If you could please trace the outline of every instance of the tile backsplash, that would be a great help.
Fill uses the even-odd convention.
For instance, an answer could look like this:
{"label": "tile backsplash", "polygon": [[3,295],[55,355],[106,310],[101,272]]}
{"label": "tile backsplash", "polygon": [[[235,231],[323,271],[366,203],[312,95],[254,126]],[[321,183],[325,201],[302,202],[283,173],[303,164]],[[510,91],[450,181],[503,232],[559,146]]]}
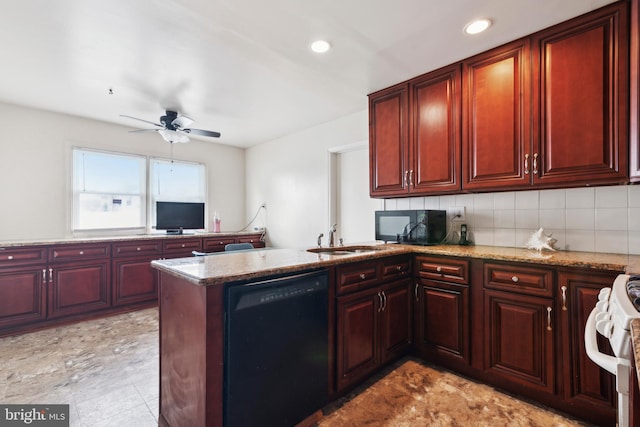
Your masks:
{"label": "tile backsplash", "polygon": [[562,250],[632,254],[640,255],[640,185],[589,187],[585,188],[542,190],[420,197],[385,200],[385,210],[417,209],[445,209],[449,207],[465,206],[465,221],[448,223],[452,238],[456,238],[461,223],[467,224],[470,238],[477,245],[523,247],[530,235],[540,227],[557,239],[556,248]]}

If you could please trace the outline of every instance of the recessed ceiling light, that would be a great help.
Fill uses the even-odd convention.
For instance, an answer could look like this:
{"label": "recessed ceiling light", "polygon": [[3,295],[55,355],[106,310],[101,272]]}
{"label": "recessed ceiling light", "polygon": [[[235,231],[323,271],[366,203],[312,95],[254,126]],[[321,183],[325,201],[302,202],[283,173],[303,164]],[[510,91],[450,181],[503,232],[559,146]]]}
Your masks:
{"label": "recessed ceiling light", "polygon": [[324,40],[315,40],[311,45],[311,50],[317,53],[324,53],[328,51],[331,47],[330,43]]}
{"label": "recessed ceiling light", "polygon": [[482,18],[484,19],[479,19],[469,22],[464,28],[464,32],[468,34],[477,34],[484,31],[490,27],[492,23],[491,19]]}

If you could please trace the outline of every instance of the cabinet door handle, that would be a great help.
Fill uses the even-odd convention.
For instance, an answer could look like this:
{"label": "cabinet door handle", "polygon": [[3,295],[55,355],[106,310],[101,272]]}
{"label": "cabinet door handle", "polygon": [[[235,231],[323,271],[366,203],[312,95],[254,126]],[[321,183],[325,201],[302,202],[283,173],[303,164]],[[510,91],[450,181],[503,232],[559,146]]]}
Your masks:
{"label": "cabinet door handle", "polygon": [[551,307],[547,307],[547,330],[550,331],[552,330],[551,323],[551,315],[552,309]]}
{"label": "cabinet door handle", "polygon": [[524,165],[524,172],[527,176],[529,174],[529,170],[528,166],[529,160],[529,154],[525,154]]}
{"label": "cabinet door handle", "polygon": [[385,311],[387,303],[387,299],[386,295],[384,291],[382,291],[382,298],[383,302],[382,311]]}
{"label": "cabinet door handle", "polygon": [[419,292],[418,294],[419,289],[419,285],[417,282],[415,285],[414,291],[415,299],[418,303],[420,301],[419,298]]}
{"label": "cabinet door handle", "polygon": [[43,284],[46,284],[47,280],[47,276],[46,272],[47,273],[45,268],[42,269],[43,279]]}
{"label": "cabinet door handle", "polygon": [[53,277],[52,270],[54,269],[50,268],[49,267],[48,273],[49,271],[49,283],[52,283],[53,281]]}
{"label": "cabinet door handle", "polygon": [[409,186],[414,186],[415,188],[415,184],[413,182],[413,170],[410,170],[409,173]]}
{"label": "cabinet door handle", "polygon": [[517,283],[519,280],[520,279],[516,276],[512,276],[512,279],[511,277],[512,282]]}
{"label": "cabinet door handle", "polygon": [[538,173],[537,166],[537,162],[538,154],[536,153],[534,153],[533,158],[533,174],[537,175]]}
{"label": "cabinet door handle", "polygon": [[382,306],[383,304],[381,292],[380,291],[377,293],[379,300],[379,306],[377,311],[379,314],[382,310]]}
{"label": "cabinet door handle", "polygon": [[567,301],[567,297],[566,293],[567,289],[566,285],[561,287],[562,297],[562,309],[563,311],[567,311],[567,304],[566,306]]}
{"label": "cabinet door handle", "polygon": [[404,174],[404,187],[407,188],[408,186],[408,176],[409,172],[406,170]]}

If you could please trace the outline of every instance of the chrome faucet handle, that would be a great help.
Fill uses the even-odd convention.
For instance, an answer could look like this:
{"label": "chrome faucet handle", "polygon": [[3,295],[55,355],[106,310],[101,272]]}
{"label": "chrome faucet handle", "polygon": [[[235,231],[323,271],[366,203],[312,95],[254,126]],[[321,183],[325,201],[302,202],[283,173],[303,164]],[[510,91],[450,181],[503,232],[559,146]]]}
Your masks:
{"label": "chrome faucet handle", "polygon": [[318,235],[317,242],[317,246],[318,248],[322,247],[321,242],[321,240],[324,235],[325,234],[321,233]]}
{"label": "chrome faucet handle", "polygon": [[344,246],[343,239],[344,238],[339,238],[339,246],[342,246],[340,247]]}

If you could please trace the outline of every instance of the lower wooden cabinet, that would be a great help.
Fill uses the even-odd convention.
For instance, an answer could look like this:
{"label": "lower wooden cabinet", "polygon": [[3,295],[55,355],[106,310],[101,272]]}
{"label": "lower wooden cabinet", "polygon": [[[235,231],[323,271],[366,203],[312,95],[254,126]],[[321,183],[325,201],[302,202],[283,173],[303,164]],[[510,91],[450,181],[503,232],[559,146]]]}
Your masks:
{"label": "lower wooden cabinet", "polygon": [[554,341],[556,325],[553,321],[553,299],[491,290],[484,290],[485,370],[491,374],[525,386],[529,388],[551,393],[555,392],[555,362]]}
{"label": "lower wooden cabinet", "polygon": [[85,313],[109,307],[111,301],[109,292],[110,286],[110,270],[109,259],[101,259],[79,263],[57,265],[49,269],[49,318]]}
{"label": "lower wooden cabinet", "polygon": [[[598,300],[598,294],[601,288],[611,286],[617,274],[607,273],[595,273],[591,270],[559,271],[557,286],[558,290],[562,328],[562,350],[564,371],[563,380],[563,398],[573,406],[578,413],[588,411],[593,421],[600,425],[614,425],[616,416],[615,389],[615,377],[591,361],[586,354],[584,339],[584,332],[587,319]],[[597,343],[602,351],[611,351],[607,340],[599,334]]]}
{"label": "lower wooden cabinet", "polygon": [[112,271],[114,276],[112,280],[112,305],[118,306],[157,300],[158,286],[157,271],[151,267],[151,261],[158,258],[150,257],[145,257],[141,258],[129,258],[112,260]]}
{"label": "lower wooden cabinet", "polygon": [[359,382],[380,366],[408,351],[412,343],[412,284],[410,278],[386,285],[356,292],[352,294],[338,297],[336,310],[337,316],[337,389],[341,390]]}
{"label": "lower wooden cabinet", "polygon": [[416,345],[420,355],[431,361],[450,367],[470,364],[470,311],[469,286],[457,284],[422,279],[416,286],[416,291],[418,310],[416,314],[417,323],[416,328]]}
{"label": "lower wooden cabinet", "polygon": [[18,268],[0,269],[0,328],[32,323],[46,319],[47,312],[46,297],[46,267],[42,266],[29,266]]}

